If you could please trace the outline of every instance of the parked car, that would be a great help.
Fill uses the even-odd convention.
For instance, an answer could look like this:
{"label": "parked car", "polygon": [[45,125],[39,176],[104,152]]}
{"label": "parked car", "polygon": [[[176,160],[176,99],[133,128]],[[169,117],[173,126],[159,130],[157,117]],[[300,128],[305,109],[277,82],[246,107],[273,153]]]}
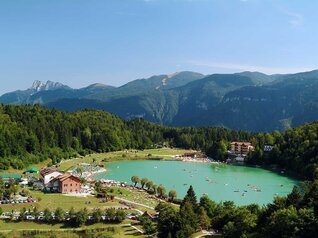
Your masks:
{"label": "parked car", "polygon": [[27,215],[26,218],[28,220],[35,220],[35,216],[31,215]]}

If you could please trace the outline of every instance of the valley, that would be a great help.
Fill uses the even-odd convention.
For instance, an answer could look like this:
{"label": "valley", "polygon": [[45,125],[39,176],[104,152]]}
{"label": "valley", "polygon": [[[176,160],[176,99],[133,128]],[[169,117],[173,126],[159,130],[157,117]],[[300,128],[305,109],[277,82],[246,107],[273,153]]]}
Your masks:
{"label": "valley", "polygon": [[[146,211],[155,214],[154,208],[163,200],[148,194],[148,190],[142,191],[140,183],[135,190],[130,178],[133,174],[137,174],[143,178],[147,177],[158,184],[163,184],[168,190],[176,188],[178,199],[183,197],[189,185],[193,185],[196,189],[197,194],[203,195],[202,191],[206,191],[207,187],[215,186],[215,191],[208,195],[220,202],[226,200],[234,200],[238,205],[254,203],[265,204],[271,201],[277,191],[281,190],[279,195],[286,196],[297,182],[264,170],[244,167],[237,167],[220,163],[216,164],[194,163],[175,161],[174,156],[195,152],[191,150],[164,148],[160,149],[134,150],[90,154],[86,156],[62,161],[55,166],[61,171],[70,171],[80,164],[95,164],[106,168],[107,172],[94,175],[97,181],[104,179],[127,182],[130,187],[111,186],[108,195],[116,196],[114,200],[101,203],[101,199],[96,197],[96,192],[91,195],[85,196],[45,193],[41,191],[36,191],[31,187],[18,189],[36,199],[36,203],[24,204],[0,204],[2,214],[16,213],[23,210],[30,211],[42,211],[48,208],[52,211],[62,208],[65,212],[73,209],[77,212],[84,208],[93,213],[97,209],[106,210],[111,208],[124,210],[130,213],[137,213],[141,214]],[[138,230],[143,229],[137,224],[137,230],[131,227],[129,218],[118,225],[108,224],[88,224],[80,228],[71,228],[56,222],[50,226],[40,222],[26,221],[18,221],[0,220],[0,231],[8,237],[13,237],[19,234],[32,234],[32,231],[37,230],[39,234],[44,234],[49,231],[62,237],[62,233],[66,235],[70,232],[74,234],[85,234],[93,229],[101,232],[114,229],[113,237],[131,237],[129,234],[134,234],[132,237],[144,237]],[[252,190],[246,186],[247,181],[251,181],[264,191],[260,193]],[[246,190],[246,197],[242,197],[241,193],[235,193],[239,186]],[[35,168],[40,170],[45,165],[43,163],[31,165]],[[24,172],[15,169],[15,174]],[[213,184],[206,182],[208,177]],[[261,178],[256,182],[255,177]],[[172,185],[172,181],[179,186]],[[197,232],[195,236],[203,234]]]}

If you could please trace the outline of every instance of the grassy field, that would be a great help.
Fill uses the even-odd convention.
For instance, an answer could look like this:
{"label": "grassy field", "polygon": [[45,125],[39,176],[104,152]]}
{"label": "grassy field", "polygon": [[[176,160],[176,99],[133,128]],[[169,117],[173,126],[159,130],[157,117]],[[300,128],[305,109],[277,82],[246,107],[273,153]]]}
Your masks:
{"label": "grassy field", "polygon": [[[88,237],[86,235],[97,231],[100,233],[107,232],[108,229],[113,231],[113,238],[131,238],[135,237],[142,238],[146,237],[136,230],[129,225],[129,221],[125,221],[126,224],[121,224],[117,225],[111,224],[103,224],[101,223],[92,225],[88,225],[83,228],[65,228],[63,224],[58,224],[50,225],[31,222],[10,222],[0,221],[0,233],[4,235],[9,238],[18,237],[26,237],[24,236],[33,237],[54,237],[69,238]],[[37,235],[31,235],[35,230]]]}
{"label": "grassy field", "polygon": [[160,149],[138,150],[119,151],[106,153],[101,153],[91,154],[84,157],[77,158],[69,160],[65,160],[60,163],[59,169],[65,171],[70,169],[79,163],[93,163],[93,161],[100,164],[105,164],[116,161],[121,160],[138,160],[154,158],[168,160],[174,159],[173,156],[183,154],[187,152],[192,152],[189,150],[165,148]]}
{"label": "grassy field", "polygon": [[[173,148],[164,148],[160,149],[136,150],[120,151],[104,153],[96,153],[88,155],[84,157],[80,157],[68,160],[63,160],[60,165],[59,169],[63,171],[67,171],[79,163],[92,163],[95,158],[96,163],[111,162],[121,160],[135,160],[135,159],[139,160],[152,158],[156,158],[165,160],[169,160],[173,159],[173,156],[183,154],[187,152],[192,152],[192,150],[179,149]],[[40,169],[48,165],[51,161],[51,159],[48,159],[40,163],[29,165],[28,168],[35,168]],[[5,171],[1,171],[1,173],[22,173],[26,170],[24,169],[21,170],[17,169],[10,168]]]}
{"label": "grassy field", "polygon": [[[89,211],[98,208],[105,209],[108,207],[117,207],[122,206],[118,201],[101,203],[100,200],[94,197],[75,197],[65,196],[61,194],[45,194],[39,191],[30,191],[30,195],[37,199],[38,203],[31,203],[0,205],[4,212],[19,211],[24,207],[28,210],[32,210],[36,207],[41,211],[48,207],[52,211],[59,207],[66,211],[73,207],[76,210],[86,207]],[[66,237],[70,238],[77,237],[83,237],[61,224],[55,224],[51,225],[32,222],[22,222],[6,221],[0,220],[0,233],[5,233],[6,237],[10,238],[13,237],[24,237],[23,232],[30,232],[34,230],[40,231],[44,233],[50,231],[58,237]],[[114,238],[147,237],[142,235],[135,229],[131,227],[127,227],[131,221],[127,220],[119,225],[97,224],[84,226],[82,229],[94,229],[111,227],[116,226],[116,233],[112,235]],[[155,207],[156,203],[151,203],[152,200],[145,197],[149,194],[140,192],[138,196],[134,196],[135,193],[128,189],[124,188],[114,188],[114,194],[133,201],[144,203]],[[137,209],[141,211],[150,211],[154,214],[153,210],[140,206],[135,205],[133,210],[128,210],[128,212],[136,212],[134,209]],[[137,201],[134,197],[138,197]],[[27,237],[33,237],[32,235]]]}
{"label": "grassy field", "polygon": [[[79,210],[85,207],[90,210],[97,208],[104,209],[111,207],[124,207],[118,202],[120,201],[115,200],[112,202],[104,202],[102,203],[100,199],[92,196],[84,197],[67,196],[57,193],[48,193],[46,194],[40,191],[30,191],[30,195],[38,201],[35,203],[5,204],[0,205],[0,206],[4,212],[19,211],[24,207],[28,210],[37,207],[39,211],[43,211],[46,207],[53,211],[58,207],[62,208],[64,211],[69,211],[73,206],[75,210]],[[158,201],[145,192],[134,192],[127,188],[113,188],[112,191],[115,196],[152,207],[155,207],[158,203]],[[135,207],[142,211],[151,211],[151,209],[136,205]]]}
{"label": "grassy field", "polygon": [[133,192],[128,188],[120,188],[119,191],[121,192],[116,192],[116,197],[117,197],[125,199],[138,203],[146,205],[151,207],[155,207],[157,206],[159,202],[151,195],[144,191],[141,191],[137,190]]}
{"label": "grassy field", "polygon": [[[44,167],[51,162],[51,159],[47,159],[49,160],[46,160],[40,163],[36,164],[29,165],[28,168],[37,168],[39,170]],[[9,168],[9,169],[5,171],[1,171],[1,173],[19,173],[19,174],[23,173],[26,169],[19,170],[17,169]],[[34,174],[35,176],[37,175],[35,174]]]}
{"label": "grassy field", "polygon": [[66,196],[58,193],[50,194],[51,193],[46,194],[40,191],[30,191],[30,195],[38,201],[35,203],[31,203],[9,204],[5,204],[1,205],[2,211],[8,212],[14,210],[18,211],[24,207],[28,210],[28,209],[32,209],[36,206],[42,212],[45,208],[49,208],[50,210],[54,210],[59,207],[66,211],[70,210],[73,206],[75,210],[79,210],[85,207],[91,210],[95,208],[117,207],[121,206],[117,201],[113,202],[101,203],[99,199],[92,196],[86,197],[80,197]]}

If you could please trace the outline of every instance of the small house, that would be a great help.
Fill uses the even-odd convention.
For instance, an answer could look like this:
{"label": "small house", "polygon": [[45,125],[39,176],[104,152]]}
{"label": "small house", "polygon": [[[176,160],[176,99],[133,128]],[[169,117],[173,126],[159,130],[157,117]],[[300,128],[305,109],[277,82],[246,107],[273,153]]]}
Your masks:
{"label": "small house", "polygon": [[147,217],[151,219],[151,220],[155,217],[147,211],[145,211],[142,215],[142,217]]}
{"label": "small house", "polygon": [[274,146],[272,145],[267,144],[265,145],[264,146],[264,150],[265,152],[269,152],[273,150]]}
{"label": "small house", "polygon": [[145,211],[142,215],[142,217],[147,217],[154,222],[157,222],[158,220],[158,214],[153,215],[151,214],[147,211]]}

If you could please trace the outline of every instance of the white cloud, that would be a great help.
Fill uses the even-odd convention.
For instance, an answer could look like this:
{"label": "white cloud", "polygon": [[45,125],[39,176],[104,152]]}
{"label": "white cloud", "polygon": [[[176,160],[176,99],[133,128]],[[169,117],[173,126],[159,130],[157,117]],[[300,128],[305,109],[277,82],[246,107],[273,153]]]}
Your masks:
{"label": "white cloud", "polygon": [[189,61],[190,65],[205,67],[217,70],[222,70],[235,72],[240,71],[255,71],[262,72],[268,74],[292,73],[294,73],[308,71],[312,70],[314,68],[304,67],[290,68],[280,67],[282,68],[276,67],[270,67],[257,65],[253,65],[234,63],[226,63],[212,62],[202,61],[193,60]]}
{"label": "white cloud", "polygon": [[293,27],[299,27],[303,25],[304,19],[303,15],[298,13],[288,11],[284,11],[284,12],[289,18],[288,23]]}

